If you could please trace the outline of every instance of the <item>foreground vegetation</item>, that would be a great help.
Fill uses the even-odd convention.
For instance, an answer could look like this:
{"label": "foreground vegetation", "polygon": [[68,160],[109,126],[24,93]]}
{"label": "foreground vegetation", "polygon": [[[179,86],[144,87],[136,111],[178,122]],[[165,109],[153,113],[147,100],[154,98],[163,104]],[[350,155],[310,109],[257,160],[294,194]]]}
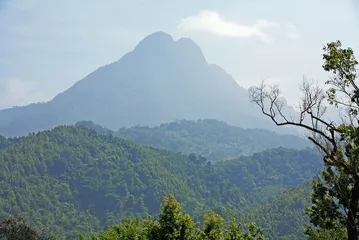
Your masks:
{"label": "foreground vegetation", "polygon": [[[174,153],[168,150],[157,149],[140,145],[83,127],[61,126],[50,131],[46,131],[19,138],[1,139],[0,162],[1,166],[0,171],[0,216],[3,220],[15,213],[33,221],[38,228],[71,237],[75,236],[77,232],[99,231],[113,225],[125,218],[153,216],[158,212],[163,197],[173,193],[196,222],[200,221],[204,213],[211,209],[221,215],[227,220],[234,216],[247,224],[247,219],[242,219],[241,215],[259,206],[280,195],[285,189],[311,180],[322,167],[317,153],[310,149],[298,150],[279,148],[255,154],[251,157],[241,157],[235,160],[212,163],[195,154],[186,155]],[[267,214],[264,220],[267,224],[266,233],[271,234],[282,221],[271,221],[275,214]]]}
{"label": "foreground vegetation", "polygon": [[[251,239],[265,240],[262,230],[253,223],[250,223],[247,230],[243,230],[242,226],[233,217],[228,223],[218,214],[212,211],[206,213],[202,224],[194,221],[190,215],[183,211],[179,202],[171,194],[163,200],[160,212],[156,219],[129,218],[116,225],[110,227],[108,230],[97,233],[91,232],[78,234],[77,240],[127,240],[131,239],[140,240],[150,240],[154,239],[173,240],[181,239],[182,240],[253,240]],[[4,221],[0,222],[0,239],[17,240],[50,240],[63,239],[63,236],[57,236],[53,234],[47,234],[38,230],[24,221],[16,219],[9,219]]]}
{"label": "foreground vegetation", "polygon": [[[150,240],[154,239],[173,240],[179,239],[184,240],[250,240],[255,239],[262,240],[266,239],[263,235],[262,230],[253,223],[248,225],[248,230],[246,231],[241,230],[241,225],[233,218],[228,222],[226,223],[223,217],[213,211],[209,211],[204,217],[203,224],[195,223],[190,215],[183,211],[179,203],[175,200],[173,195],[169,195],[163,200],[161,209],[156,220],[148,219],[144,220],[140,219],[128,219],[117,225],[111,227],[106,231],[101,232],[97,234],[91,234],[90,240],[105,240],[116,239],[123,240],[127,239]],[[82,240],[88,239],[82,235],[78,237]]]}

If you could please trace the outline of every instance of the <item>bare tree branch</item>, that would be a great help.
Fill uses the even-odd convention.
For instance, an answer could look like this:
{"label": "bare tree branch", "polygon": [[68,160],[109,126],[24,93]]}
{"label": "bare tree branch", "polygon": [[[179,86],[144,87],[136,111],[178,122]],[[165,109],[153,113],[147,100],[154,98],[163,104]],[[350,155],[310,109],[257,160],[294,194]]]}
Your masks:
{"label": "bare tree branch", "polygon": [[[319,118],[323,115],[325,109],[321,107],[324,97],[323,91],[319,88],[311,88],[312,84],[304,80],[302,88],[303,96],[301,101],[300,110],[300,114],[299,121],[289,120],[285,116],[283,112],[284,103],[281,101],[279,101],[280,91],[277,86],[270,86],[268,90],[264,82],[258,87],[253,87],[249,89],[250,101],[254,103],[259,106],[263,114],[271,118],[271,119],[277,126],[290,125],[301,127],[312,132],[321,136],[330,142],[333,142],[332,136],[318,128],[319,122],[327,128],[331,128],[334,126],[330,124]],[[312,125],[311,126],[303,122],[308,115],[312,121]],[[269,110],[266,110],[265,101],[269,102]],[[278,115],[282,118],[281,121],[277,117]],[[312,110],[316,108],[316,112]]]}
{"label": "bare tree branch", "polygon": [[[311,82],[304,78],[300,89],[302,93],[300,104],[299,120],[295,121],[294,119],[289,120],[284,113],[285,103],[279,99],[281,93],[278,86],[266,86],[263,80],[261,85],[257,87],[252,87],[249,89],[250,97],[250,101],[259,106],[263,114],[267,116],[278,126],[283,126],[288,125],[300,127],[306,130],[311,134],[307,136],[310,141],[314,143],[323,154],[325,156],[324,161],[330,165],[344,168],[356,175],[356,173],[352,171],[347,163],[343,161],[339,161],[336,155],[340,152],[341,147],[338,143],[341,136],[342,132],[334,122],[330,121],[330,122],[323,120],[323,116],[328,108],[324,105],[326,97],[325,90],[311,80]],[[304,123],[307,118],[309,123]],[[268,102],[269,108],[265,107]]]}

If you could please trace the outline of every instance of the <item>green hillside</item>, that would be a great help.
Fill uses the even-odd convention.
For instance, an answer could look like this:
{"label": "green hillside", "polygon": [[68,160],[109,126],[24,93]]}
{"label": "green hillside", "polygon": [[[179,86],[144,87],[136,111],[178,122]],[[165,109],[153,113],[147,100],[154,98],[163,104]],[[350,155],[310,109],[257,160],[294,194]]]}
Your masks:
{"label": "green hillside", "polygon": [[[238,213],[259,205],[276,196],[286,187],[310,180],[320,166],[313,161],[312,150],[290,150],[282,148],[255,155],[252,160],[248,157],[212,164],[202,157],[194,155],[180,155],[167,150],[139,145],[110,135],[100,134],[93,130],[82,127],[60,126],[50,131],[46,131],[24,137],[11,139],[1,138],[0,163],[0,215],[3,219],[11,214],[23,213],[37,224],[58,233],[65,233],[69,236],[74,236],[75,231],[87,232],[91,230],[96,231],[117,223],[122,219],[128,217],[155,215],[158,211],[163,197],[173,193],[187,211],[193,215],[194,219],[200,219],[208,209],[212,209],[227,218]],[[273,184],[271,189],[270,179],[277,179]],[[254,192],[252,186],[256,186]]]}
{"label": "green hillside", "polygon": [[270,239],[283,240],[298,240],[305,239],[304,228],[304,224],[308,219],[305,213],[305,207],[310,204],[310,197],[311,189],[309,183],[304,184],[286,189],[281,195],[262,206],[249,210],[241,216],[242,222],[254,222],[263,228],[266,237]]}
{"label": "green hillside", "polygon": [[317,175],[322,168],[322,162],[319,153],[311,149],[296,150],[283,148],[275,148],[256,153],[251,156],[243,156],[235,160],[221,161],[215,164],[219,169],[221,175],[229,179],[231,183],[240,186],[241,190],[246,194],[246,199],[253,203],[263,204],[292,186],[302,185]]}
{"label": "green hillside", "polygon": [[[233,126],[221,121],[207,119],[195,121],[183,120],[162,125],[155,127],[144,127],[140,126],[128,128],[122,128],[112,134],[122,138],[131,140],[137,143],[150,146],[169,150],[186,154],[194,153],[199,154],[205,157],[209,160],[220,160],[236,158],[242,155],[249,155],[267,149],[281,147],[297,149],[302,149],[310,146],[309,142],[305,139],[293,135],[285,134],[280,134],[264,129],[245,129]],[[99,132],[104,133],[112,132],[102,127],[91,122],[82,121],[76,124],[95,129]]]}
{"label": "green hillside", "polygon": [[26,212],[34,219],[41,218],[41,224],[55,226],[66,230],[85,229],[90,226],[106,226],[114,223],[123,217],[144,213],[153,214],[157,212],[163,197],[168,194],[175,192],[177,197],[190,209],[194,209],[202,204],[215,207],[224,203],[230,207],[237,207],[244,202],[238,198],[242,195],[237,187],[225,180],[217,174],[211,165],[199,164],[192,162],[185,156],[165,150],[159,150],[148,147],[143,147],[121,139],[100,135],[90,129],[70,127],[58,127],[51,131],[47,131],[14,140],[10,146],[0,151],[1,170],[0,175],[1,193],[0,210],[2,216],[15,212]]}

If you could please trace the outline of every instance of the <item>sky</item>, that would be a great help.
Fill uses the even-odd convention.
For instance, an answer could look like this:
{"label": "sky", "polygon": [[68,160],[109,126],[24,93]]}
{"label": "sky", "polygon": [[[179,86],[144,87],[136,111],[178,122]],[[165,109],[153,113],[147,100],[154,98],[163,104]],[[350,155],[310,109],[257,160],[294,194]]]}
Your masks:
{"label": "sky", "polygon": [[0,0],[0,109],[37,102],[50,100],[57,94],[67,89],[91,72],[104,65],[115,61],[131,50],[146,36],[156,31],[163,31],[169,33],[176,39],[183,37],[190,37],[200,46],[208,62],[217,64],[236,79],[237,83],[246,88],[260,83],[265,78],[267,82],[279,84],[289,104],[296,103],[298,95],[297,89],[304,76],[322,82],[328,77],[321,68],[322,62],[322,48],[326,42],[341,40],[345,47],[352,47],[359,59],[359,0],[228,0],[224,1],[212,0],[183,0],[179,1],[157,0],[153,1],[143,0],[108,0],[104,1],[66,0],[59,1],[37,0]]}

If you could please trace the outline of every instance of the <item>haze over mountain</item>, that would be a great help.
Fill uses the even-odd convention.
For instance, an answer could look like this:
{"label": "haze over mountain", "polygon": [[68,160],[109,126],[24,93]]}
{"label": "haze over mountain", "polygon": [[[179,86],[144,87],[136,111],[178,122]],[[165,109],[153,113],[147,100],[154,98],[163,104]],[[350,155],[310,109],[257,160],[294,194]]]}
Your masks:
{"label": "haze over mountain", "polygon": [[141,125],[157,125],[179,119],[195,120],[208,118],[221,120],[230,124],[246,128],[274,128],[274,125],[249,103],[247,91],[236,83],[234,79],[218,66],[213,64],[208,64],[200,48],[191,39],[183,38],[176,41],[169,35],[163,32],[157,32],[148,36],[140,42],[134,50],[128,53],[116,62],[99,68],[47,103],[32,104],[24,107],[17,107],[0,111],[0,134],[7,136],[16,136],[51,128],[63,124],[74,124],[78,121],[89,120],[111,129]]}

